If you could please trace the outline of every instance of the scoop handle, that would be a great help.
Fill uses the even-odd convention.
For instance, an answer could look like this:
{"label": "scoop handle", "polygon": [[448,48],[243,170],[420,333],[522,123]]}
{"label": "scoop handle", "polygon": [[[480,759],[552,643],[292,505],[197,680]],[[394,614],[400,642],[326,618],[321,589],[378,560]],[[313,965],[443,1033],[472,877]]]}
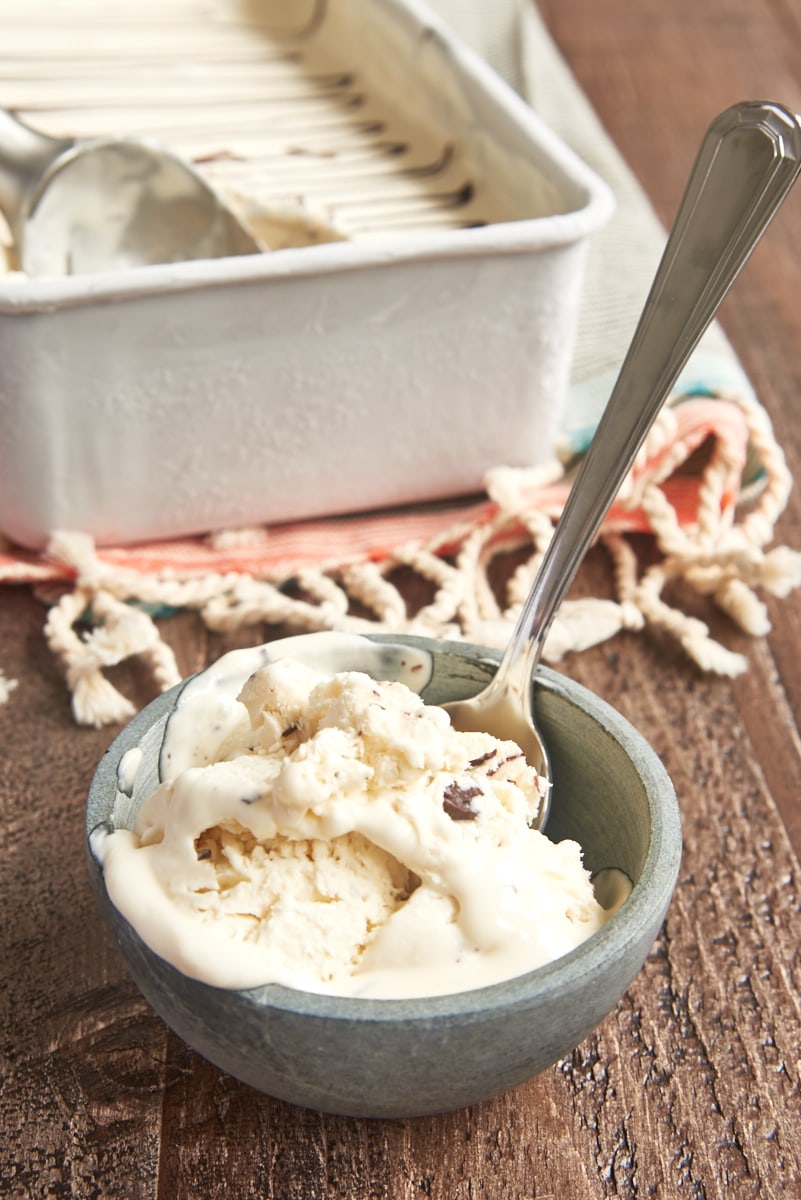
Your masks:
{"label": "scoop handle", "polygon": [[33,129],[7,110],[0,109],[0,208],[16,241],[19,242],[19,232],[38,184],[45,176],[51,164],[74,145],[74,139],[52,137]]}
{"label": "scoop handle", "polygon": [[798,117],[777,103],[744,102],[727,109],[712,123],[703,140],[639,323],[589,450],[584,459],[509,644],[499,677],[524,658],[527,675],[535,666],[552,618],[674,383],[742,267],[795,180],[801,166],[801,125]]}

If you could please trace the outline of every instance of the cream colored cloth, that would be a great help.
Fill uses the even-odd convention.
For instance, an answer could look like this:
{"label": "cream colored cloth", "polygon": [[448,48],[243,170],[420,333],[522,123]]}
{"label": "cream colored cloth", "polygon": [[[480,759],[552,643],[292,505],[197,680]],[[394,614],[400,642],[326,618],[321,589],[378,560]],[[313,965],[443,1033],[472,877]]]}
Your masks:
{"label": "cream colored cloth", "polygon": [[[568,433],[594,427],[629,344],[665,242],[665,232],[638,181],[611,140],[566,63],[531,0],[430,0],[431,7],[525,97],[534,109],[614,191],[617,208],[612,220],[591,241],[572,377],[573,388],[564,422]],[[678,390],[698,379],[711,389],[734,390],[753,399],[751,386],[719,326],[713,324],[678,382]]]}

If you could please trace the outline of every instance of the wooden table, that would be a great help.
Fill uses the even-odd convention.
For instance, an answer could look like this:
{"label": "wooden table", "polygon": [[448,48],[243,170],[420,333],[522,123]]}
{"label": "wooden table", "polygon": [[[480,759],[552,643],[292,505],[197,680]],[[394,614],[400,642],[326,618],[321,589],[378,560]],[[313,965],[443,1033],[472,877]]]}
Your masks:
{"label": "wooden table", "polygon": [[[670,646],[644,638],[623,638],[569,661],[566,669],[623,709],[652,741],[675,779],[684,815],[686,847],[679,886],[662,934],[641,973],[615,1012],[570,1057],[510,1095],[452,1115],[393,1123],[348,1120],[302,1111],[256,1094],[204,1062],[166,1030],[130,982],[98,915],[83,863],[82,812],[89,775],[114,731],[79,730],[71,722],[64,685],[42,639],[43,608],[25,589],[7,589],[0,598],[0,661],[20,687],[0,713],[2,998],[0,1002],[3,1083],[0,1098],[0,1196],[315,1200],[322,1197],[472,1200],[626,1197],[758,1198],[801,1196],[801,977],[798,855],[801,850],[801,673],[798,668],[801,593],[770,605],[774,631],[763,641],[750,641],[721,622],[718,633],[750,658],[750,672],[733,682],[704,676]],[[739,98],[776,98],[801,111],[801,4],[750,0],[542,0],[542,12],[600,115],[648,191],[661,217],[669,223],[700,135],[714,114]],[[801,199],[793,195],[723,309],[723,322],[773,420],[792,466],[801,469]],[[231,645],[180,616],[167,629],[187,672]],[[780,539],[799,547],[800,491],[779,528]],[[145,686],[124,672],[126,689]]]}

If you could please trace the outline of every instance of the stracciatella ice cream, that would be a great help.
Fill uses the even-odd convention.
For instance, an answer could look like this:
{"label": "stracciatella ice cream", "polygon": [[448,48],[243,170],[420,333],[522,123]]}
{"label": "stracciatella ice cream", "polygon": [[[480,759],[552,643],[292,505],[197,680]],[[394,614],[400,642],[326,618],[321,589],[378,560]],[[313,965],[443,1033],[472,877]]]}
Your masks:
{"label": "stracciatella ice cream", "polygon": [[[529,825],[537,815],[547,783],[529,766],[517,744],[482,733],[456,732],[443,708],[427,704],[403,682],[380,682],[363,671],[324,672],[287,656],[257,667],[234,697],[218,686],[192,685],[169,725],[161,757],[162,781],[142,803],[133,831],[118,829],[95,841],[110,898],[148,945],[184,973],[217,986],[243,989],[273,982],[315,992],[378,998],[428,996],[471,989],[524,973],[566,953],[603,926],[609,914],[598,903],[576,842],[555,843]],[[120,772],[136,773],[136,751]]]}

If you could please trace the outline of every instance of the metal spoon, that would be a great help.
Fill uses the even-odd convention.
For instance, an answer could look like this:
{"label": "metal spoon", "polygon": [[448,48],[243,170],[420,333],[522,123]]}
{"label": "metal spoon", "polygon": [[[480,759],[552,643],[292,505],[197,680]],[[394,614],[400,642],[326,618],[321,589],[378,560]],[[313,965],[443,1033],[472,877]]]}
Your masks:
{"label": "metal spoon", "polygon": [[[725,111],[711,125],[702,144],[634,337],[591,445],[579,471],[493,682],[473,699],[445,704],[455,728],[484,731],[516,740],[537,772],[550,779],[549,757],[534,723],[532,682],[546,635],[555,613],[672,386],[733,281],[793,183],[801,165],[801,126],[797,117],[776,103],[741,103]],[[544,825],[551,801],[545,799],[536,825]]]}
{"label": "metal spoon", "polygon": [[0,110],[0,208],[13,235],[19,267],[30,276],[50,276],[105,271],[149,264],[259,253],[261,247],[210,187],[191,166],[164,148],[134,139],[102,138],[81,140],[51,137],[35,130],[7,112]]}

